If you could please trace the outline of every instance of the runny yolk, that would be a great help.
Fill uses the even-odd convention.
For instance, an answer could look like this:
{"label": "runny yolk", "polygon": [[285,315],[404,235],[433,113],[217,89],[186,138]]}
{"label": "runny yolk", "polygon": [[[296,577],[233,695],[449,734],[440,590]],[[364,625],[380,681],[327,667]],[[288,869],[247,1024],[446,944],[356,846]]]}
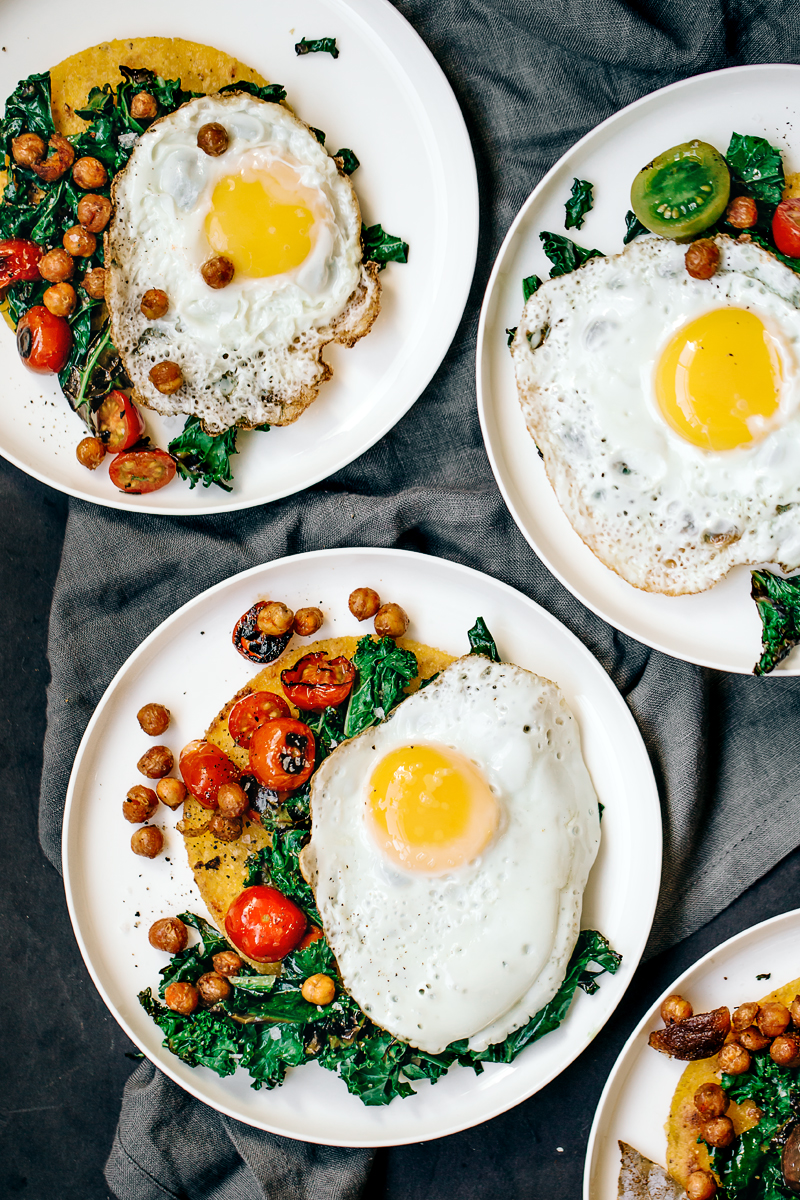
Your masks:
{"label": "runny yolk", "polygon": [[301,185],[295,174],[283,164],[274,163],[268,171],[251,170],[222,178],[214,188],[211,205],[205,221],[206,236],[212,250],[231,259],[237,273],[255,277],[267,277],[290,271],[304,261],[311,248],[315,193]]}
{"label": "runny yolk", "polygon": [[768,430],[768,423],[778,408],[782,379],[782,361],[776,340],[756,315],[744,309],[731,307],[714,310],[696,319],[678,331],[664,350],[656,370],[656,396],[665,419],[676,432],[697,447],[718,451],[728,450],[760,440]]}
{"label": "runny yolk", "polygon": [[376,766],[369,782],[367,817],[372,834],[381,849],[395,863],[405,869],[435,874],[445,873],[476,858],[489,843],[499,824],[498,803],[479,771],[468,759],[450,748],[416,744],[400,747],[387,754]]}

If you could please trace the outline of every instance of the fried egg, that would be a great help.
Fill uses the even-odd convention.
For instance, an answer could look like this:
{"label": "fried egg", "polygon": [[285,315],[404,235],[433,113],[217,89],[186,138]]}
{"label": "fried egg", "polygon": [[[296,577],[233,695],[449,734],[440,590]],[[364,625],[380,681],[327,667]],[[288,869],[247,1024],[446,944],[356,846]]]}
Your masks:
{"label": "fried egg", "polygon": [[504,1039],[553,998],[562,980],[579,931],[582,896],[599,844],[598,801],[581,754],[578,727],[557,686],[524,669],[474,655],[456,660],[426,687],[404,700],[384,722],[342,745],[323,762],[312,779],[312,837],[303,854],[303,867],[312,884],[325,932],[348,992],[378,1026],[432,1054],[465,1037],[474,1051]]}
{"label": "fried egg", "polygon": [[[289,424],[315,399],[320,384],[333,373],[321,356],[324,345],[334,340],[350,346],[368,331],[378,311],[380,291],[375,265],[362,263],[360,208],[351,183],[308,127],[281,104],[262,101],[242,91],[197,98],[156,122],[138,140],[112,191],[116,210],[106,239],[107,294],[113,341],[133,382],[137,400],[164,414],[196,414],[211,434],[235,425]],[[170,396],[159,391],[148,376],[152,366],[165,361],[179,365],[184,383]],[[221,255],[233,263],[235,274],[226,287],[210,287],[201,272],[205,263]],[[224,127],[228,148],[215,157],[198,147],[198,131],[212,122]],[[169,306],[163,316],[149,319],[141,311],[142,296],[152,288],[166,293]]]}
{"label": "fried egg", "polygon": [[694,593],[711,587],[736,564],[777,563],[787,570],[800,566],[800,277],[757,244],[720,237],[720,268],[710,280],[691,279],[684,266],[685,246],[655,237],[640,237],[620,255],[593,259],[574,273],[546,282],[527,302],[512,347],[519,397],[527,427],[542,456],[558,501],[581,538],[605,564],[638,588],[671,594]]}

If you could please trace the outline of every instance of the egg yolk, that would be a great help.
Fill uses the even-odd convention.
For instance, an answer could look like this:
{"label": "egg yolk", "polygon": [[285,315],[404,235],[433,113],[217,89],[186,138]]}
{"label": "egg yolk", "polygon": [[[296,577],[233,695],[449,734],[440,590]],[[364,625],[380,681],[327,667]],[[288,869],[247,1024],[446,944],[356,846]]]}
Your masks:
{"label": "egg yolk", "polygon": [[753,312],[731,306],[710,312],[689,323],[674,336],[662,354],[656,373],[656,396],[662,412],[669,425],[686,440],[701,448],[722,452],[757,441],[768,431],[767,422],[777,411],[782,381],[782,364],[777,342]]}
{"label": "egg yolk", "polygon": [[259,278],[282,274],[295,268],[303,262],[311,249],[316,194],[301,185],[295,174],[284,164],[274,163],[268,171],[246,171],[239,175],[223,177],[214,188],[211,204],[205,223],[206,234],[211,250],[232,260],[237,273]]}
{"label": "egg yolk", "polygon": [[367,810],[373,836],[386,855],[404,869],[436,874],[446,873],[476,858],[489,843],[499,824],[498,803],[479,771],[468,759],[450,748],[416,744],[397,748],[385,756],[374,769],[369,785]]}

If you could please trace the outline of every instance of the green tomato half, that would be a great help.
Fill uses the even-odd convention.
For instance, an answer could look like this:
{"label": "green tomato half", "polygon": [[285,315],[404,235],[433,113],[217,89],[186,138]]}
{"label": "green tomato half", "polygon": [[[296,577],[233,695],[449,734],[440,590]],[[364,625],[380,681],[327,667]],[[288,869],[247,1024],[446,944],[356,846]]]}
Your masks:
{"label": "green tomato half", "polygon": [[638,220],[652,232],[674,240],[690,238],[712,226],[725,212],[730,194],[730,173],[723,157],[711,144],[694,140],[666,150],[641,170],[634,180],[631,191],[631,205]]}

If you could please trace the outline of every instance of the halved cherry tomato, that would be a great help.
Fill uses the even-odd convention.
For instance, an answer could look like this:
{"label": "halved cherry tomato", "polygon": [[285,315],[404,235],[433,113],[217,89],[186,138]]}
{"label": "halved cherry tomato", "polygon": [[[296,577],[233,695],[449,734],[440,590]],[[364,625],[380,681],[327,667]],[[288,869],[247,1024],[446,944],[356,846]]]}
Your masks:
{"label": "halved cherry tomato", "polygon": [[258,726],[269,720],[281,717],[291,717],[291,710],[283,697],[268,691],[256,691],[245,696],[234,705],[228,716],[228,726],[232,739],[241,747],[248,747],[252,734]]}
{"label": "halved cherry tomato", "polygon": [[213,743],[202,741],[184,748],[179,760],[179,770],[189,792],[206,808],[215,808],[220,787],[226,783],[238,780],[240,772],[237,766]]}
{"label": "halved cherry tomato", "polygon": [[292,667],[281,672],[282,686],[288,698],[298,709],[306,711],[320,711],[329,706],[340,704],[347,696],[352,688],[356,673],[353,662],[342,656],[329,660],[323,652],[306,654]]}
{"label": "halved cherry tomato", "polygon": [[249,768],[266,787],[281,791],[293,791],[301,787],[310,777],[314,770],[315,752],[314,736],[308,726],[293,717],[272,719],[257,727],[251,736],[249,751]]}
{"label": "halved cherry tomato", "polygon": [[16,342],[18,351],[25,365],[36,372],[47,373],[59,373],[67,363],[72,346],[72,333],[69,323],[65,318],[54,315],[43,305],[36,305],[27,310],[19,320],[16,330]]}
{"label": "halved cherry tomato", "polygon": [[109,474],[112,481],[121,491],[133,494],[150,493],[163,487],[173,479],[176,471],[175,459],[161,449],[148,449],[137,451],[127,451],[116,456],[109,467]]}
{"label": "halved cherry tomato", "polygon": [[245,889],[229,906],[225,919],[225,928],[231,942],[250,959],[259,962],[277,962],[296,948],[306,930],[307,918],[300,908],[275,888],[262,885],[257,885]]}
{"label": "halved cherry tomato", "polygon": [[263,633],[257,626],[257,618],[260,610],[266,606],[266,600],[259,600],[239,618],[233,630],[232,641],[239,653],[249,660],[263,664],[271,663],[279,658],[291,639],[293,631],[291,626],[284,634],[275,636]]}
{"label": "halved cherry tomato", "polygon": [[107,452],[111,454],[117,454],[128,449],[138,441],[144,429],[144,421],[139,411],[127,395],[119,390],[114,390],[104,398],[96,413],[96,423]]}
{"label": "halved cherry tomato", "polygon": [[0,288],[5,287],[12,283],[22,281],[36,281],[40,279],[38,264],[43,255],[43,249],[34,243],[23,239],[0,239]]}
{"label": "halved cherry tomato", "polygon": [[772,228],[773,236],[777,247],[780,252],[791,257],[800,257],[800,197],[794,197],[782,201],[778,206],[773,217]]}

